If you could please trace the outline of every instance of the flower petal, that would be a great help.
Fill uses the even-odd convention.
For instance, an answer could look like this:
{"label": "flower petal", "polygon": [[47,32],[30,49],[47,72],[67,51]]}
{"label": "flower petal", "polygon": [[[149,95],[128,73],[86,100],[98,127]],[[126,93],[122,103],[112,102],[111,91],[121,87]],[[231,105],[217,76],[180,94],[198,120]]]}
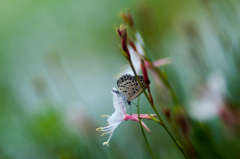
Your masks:
{"label": "flower petal", "polygon": [[135,35],[137,40],[140,44],[140,45],[144,46],[144,42],[139,32],[137,30]]}
{"label": "flower petal", "polygon": [[[116,111],[120,112],[124,115],[126,113],[126,109],[124,105],[124,103],[120,97],[119,95],[114,92],[112,92],[113,96],[113,105]],[[113,90],[117,90],[114,88],[113,86]]]}
{"label": "flower petal", "polygon": [[[125,120],[128,121],[126,120],[130,120],[134,121],[139,122],[139,121],[138,117],[134,117],[130,115],[126,114],[125,117],[124,121]],[[143,121],[141,121],[142,125],[148,132],[149,133],[151,134],[150,130]]]}
{"label": "flower petal", "polygon": [[120,124],[124,119],[124,114],[123,113],[119,111],[115,111],[107,120],[111,127],[111,125],[113,125]]}

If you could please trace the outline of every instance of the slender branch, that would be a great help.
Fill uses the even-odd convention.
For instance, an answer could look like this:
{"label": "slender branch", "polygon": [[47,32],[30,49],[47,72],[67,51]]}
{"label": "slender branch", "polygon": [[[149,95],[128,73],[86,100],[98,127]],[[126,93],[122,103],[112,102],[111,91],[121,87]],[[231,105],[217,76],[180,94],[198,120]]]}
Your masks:
{"label": "slender branch", "polygon": [[159,118],[159,119],[162,123],[162,125],[170,136],[179,149],[185,157],[187,159],[188,158],[184,151],[183,150],[180,144],[173,136],[167,127],[158,113],[154,105],[152,107],[155,112]]}
{"label": "slender branch", "polygon": [[140,108],[139,103],[139,99],[141,98],[138,98],[138,105],[137,109],[138,111],[138,115],[140,126],[144,139],[149,150],[153,159],[155,159],[155,157],[148,142],[146,136],[146,134],[145,133],[141,122],[140,113],[139,106]]}
{"label": "slender branch", "polygon": [[163,126],[163,124],[161,123],[162,122],[152,116],[148,113],[147,113],[152,120],[158,123]]}
{"label": "slender branch", "polygon": [[158,75],[162,80],[164,84],[169,90],[172,96],[174,103],[175,106],[180,106],[178,104],[179,102],[175,93],[171,87],[168,81],[161,71],[162,70],[157,69],[159,68],[154,67],[153,68],[157,73]]}
{"label": "slender branch", "polygon": [[184,152],[180,144],[173,136],[167,127],[159,114],[156,109],[154,105],[150,100],[150,99],[145,90],[137,75],[137,74],[130,58],[129,63],[134,73],[136,78],[142,89],[145,95],[153,109],[159,119],[162,124],[162,125],[169,135],[174,142],[177,146],[178,148],[182,153],[185,157],[186,159],[188,158],[186,154]]}
{"label": "slender branch", "polygon": [[[120,36],[122,40],[122,48],[123,54],[129,62],[130,65],[134,73],[135,77],[136,78],[144,93],[150,104],[157,115],[160,121],[161,123],[162,121],[163,126],[174,142],[185,157],[186,159],[187,157],[183,150],[182,149],[181,145],[178,143],[169,130],[163,121],[161,117],[157,111],[153,103],[153,101],[151,101],[144,88],[141,82],[140,81],[135,69],[132,63],[131,57],[130,56],[129,51],[126,44],[127,38],[126,28],[124,27],[120,27],[120,29],[118,29],[118,33]],[[176,96],[174,92],[171,88],[168,82],[164,77],[162,73],[159,70],[157,71],[160,77],[165,80],[163,80],[165,85],[168,87],[174,99],[176,107],[178,104],[178,102]],[[135,32],[134,28],[133,31]],[[139,120],[141,121],[140,118]]]}

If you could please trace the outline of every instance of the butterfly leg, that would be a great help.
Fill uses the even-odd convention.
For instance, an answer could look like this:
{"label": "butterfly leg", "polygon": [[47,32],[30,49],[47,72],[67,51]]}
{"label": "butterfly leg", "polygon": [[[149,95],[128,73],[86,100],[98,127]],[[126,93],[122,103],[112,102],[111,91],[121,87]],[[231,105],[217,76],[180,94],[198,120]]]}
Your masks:
{"label": "butterfly leg", "polygon": [[130,108],[130,114],[132,117],[132,109],[131,104],[129,104]]}

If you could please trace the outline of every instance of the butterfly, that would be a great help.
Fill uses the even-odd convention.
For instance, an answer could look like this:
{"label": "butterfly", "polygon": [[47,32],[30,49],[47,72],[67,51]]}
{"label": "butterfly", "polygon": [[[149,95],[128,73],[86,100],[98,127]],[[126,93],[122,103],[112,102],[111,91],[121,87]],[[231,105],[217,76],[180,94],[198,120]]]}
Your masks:
{"label": "butterfly", "polygon": [[[119,95],[121,95],[120,96],[124,102],[125,102],[129,105],[130,105],[132,100],[138,97],[143,91],[135,76],[128,74],[124,75],[123,75],[118,79],[117,83],[118,87],[119,90],[113,90],[111,91]],[[147,82],[148,83],[145,82],[143,76],[138,76],[138,77],[144,88],[145,89],[147,88],[147,83],[151,84],[150,83],[149,79]]]}

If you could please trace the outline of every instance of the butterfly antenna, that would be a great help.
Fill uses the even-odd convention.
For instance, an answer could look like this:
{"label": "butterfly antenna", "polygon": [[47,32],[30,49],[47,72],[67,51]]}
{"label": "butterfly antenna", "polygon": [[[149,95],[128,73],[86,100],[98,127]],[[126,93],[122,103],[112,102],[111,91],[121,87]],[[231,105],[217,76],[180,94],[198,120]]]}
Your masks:
{"label": "butterfly antenna", "polygon": [[133,103],[137,108],[138,106],[138,105],[132,102],[130,103]]}

